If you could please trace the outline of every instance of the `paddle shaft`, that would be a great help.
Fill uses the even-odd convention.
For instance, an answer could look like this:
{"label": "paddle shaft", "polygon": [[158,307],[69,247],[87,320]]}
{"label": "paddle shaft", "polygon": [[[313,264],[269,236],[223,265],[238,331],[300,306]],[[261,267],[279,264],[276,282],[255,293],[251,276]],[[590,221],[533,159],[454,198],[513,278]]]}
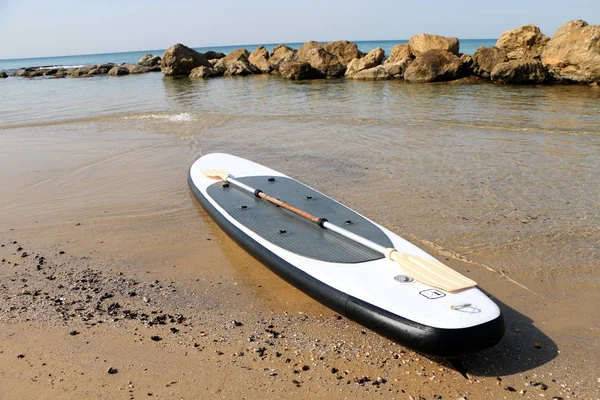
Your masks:
{"label": "paddle shaft", "polygon": [[278,206],[309,220],[323,228],[330,230],[340,235],[356,242],[375,251],[387,256],[389,249],[361,236],[355,234],[347,230],[329,222],[326,219],[317,217],[309,213],[292,206],[263,192],[259,189],[255,189],[229,176],[226,179],[227,182],[245,190]]}

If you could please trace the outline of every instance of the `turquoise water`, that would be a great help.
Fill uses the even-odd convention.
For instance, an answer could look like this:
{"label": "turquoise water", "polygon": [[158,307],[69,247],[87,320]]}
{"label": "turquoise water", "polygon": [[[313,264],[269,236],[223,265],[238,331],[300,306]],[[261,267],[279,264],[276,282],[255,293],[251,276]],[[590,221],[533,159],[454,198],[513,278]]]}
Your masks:
{"label": "turquoise water", "polygon": [[[166,49],[149,50],[115,53],[95,54],[52,57],[17,59],[10,59],[0,60],[0,71],[2,70],[11,72],[16,69],[38,66],[74,66],[98,64],[111,62],[118,63],[137,63],[142,56],[148,53],[161,56]],[[367,52],[379,46],[389,55],[393,46],[403,43],[407,43],[407,40],[389,40],[385,41],[356,41],[361,51]],[[460,39],[460,51],[465,53],[472,54],[479,46],[483,46],[487,47],[492,46],[496,43],[496,39]],[[242,48],[252,51],[261,45],[254,44],[252,45],[243,45],[212,47],[201,47],[195,48],[197,51],[204,52],[211,50],[228,53],[235,49]],[[287,43],[287,45],[293,48],[299,48],[303,43]],[[265,46],[269,51],[279,44],[266,44]]]}

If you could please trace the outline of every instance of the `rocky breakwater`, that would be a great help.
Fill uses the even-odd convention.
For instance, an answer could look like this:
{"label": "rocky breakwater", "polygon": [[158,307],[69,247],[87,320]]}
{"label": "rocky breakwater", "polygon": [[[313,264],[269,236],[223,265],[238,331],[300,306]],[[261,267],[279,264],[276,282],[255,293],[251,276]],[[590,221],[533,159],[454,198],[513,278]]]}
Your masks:
{"label": "rocky breakwater", "polygon": [[239,49],[227,55],[210,52],[204,54],[179,44],[168,49],[163,56],[162,71],[168,76],[188,75],[192,78],[261,74],[270,73],[292,80],[336,78],[363,80],[380,80],[403,79],[409,82],[428,82],[451,81],[467,78],[471,80],[487,80],[508,84],[583,83],[600,83],[600,27],[578,20],[566,24],[551,38],[542,33],[538,27],[530,24],[504,32],[493,47],[481,47],[472,55],[460,53],[460,44],[457,38],[422,33],[411,37],[409,43],[396,45],[387,59],[383,49],[377,48],[365,54],[359,50],[355,43],[344,41],[321,43],[313,41],[306,42],[297,50],[281,44],[270,51],[261,46],[251,53],[245,49]]}
{"label": "rocky breakwater", "polygon": [[123,64],[109,63],[92,65],[70,68],[52,67],[54,66],[24,68],[16,71],[12,76],[19,77],[33,78],[37,77],[62,78],[71,77],[76,78],[91,77],[100,75],[119,76],[152,72],[161,72],[161,57],[150,54],[146,54],[141,58],[137,64],[133,64],[121,63]]}

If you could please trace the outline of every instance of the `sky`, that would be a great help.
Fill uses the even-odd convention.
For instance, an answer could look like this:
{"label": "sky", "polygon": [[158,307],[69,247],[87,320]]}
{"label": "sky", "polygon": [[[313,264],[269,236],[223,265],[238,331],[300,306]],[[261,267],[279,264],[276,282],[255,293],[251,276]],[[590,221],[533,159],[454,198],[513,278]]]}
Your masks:
{"label": "sky", "polygon": [[550,36],[563,24],[574,19],[582,19],[591,24],[600,24],[600,0],[512,0],[477,2],[458,0],[424,0],[420,1],[382,0],[371,2],[364,0],[307,0],[299,1],[229,0],[224,3],[218,1],[192,0],[63,0],[59,1],[37,0],[0,0],[0,59],[118,52],[125,51],[163,49],[180,42],[191,47],[302,42],[310,40],[324,41],[339,40],[391,40],[406,39],[423,32],[467,39],[497,38],[505,31],[532,22]]}

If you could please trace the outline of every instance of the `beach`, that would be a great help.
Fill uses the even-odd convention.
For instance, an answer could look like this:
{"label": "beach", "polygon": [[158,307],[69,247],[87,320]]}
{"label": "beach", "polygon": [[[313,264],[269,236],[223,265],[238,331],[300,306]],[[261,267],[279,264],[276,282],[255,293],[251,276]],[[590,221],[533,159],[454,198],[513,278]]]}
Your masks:
{"label": "beach", "polygon": [[[269,75],[192,80],[151,73],[116,78],[101,76],[83,79],[9,79],[2,82],[3,106],[0,116],[0,288],[0,399],[31,398],[362,398],[375,394],[390,398],[566,398],[596,399],[600,397],[599,280],[600,141],[599,90],[589,86],[503,86],[485,83],[410,84],[403,81],[358,81],[328,80],[293,82]],[[475,281],[501,307],[507,323],[506,335],[496,347],[463,357],[466,378],[445,360],[428,358],[395,344],[331,311],[280,279],[229,239],[200,207],[187,187],[187,169],[199,156],[214,152],[230,153],[267,165],[302,181],[404,237]]]}

